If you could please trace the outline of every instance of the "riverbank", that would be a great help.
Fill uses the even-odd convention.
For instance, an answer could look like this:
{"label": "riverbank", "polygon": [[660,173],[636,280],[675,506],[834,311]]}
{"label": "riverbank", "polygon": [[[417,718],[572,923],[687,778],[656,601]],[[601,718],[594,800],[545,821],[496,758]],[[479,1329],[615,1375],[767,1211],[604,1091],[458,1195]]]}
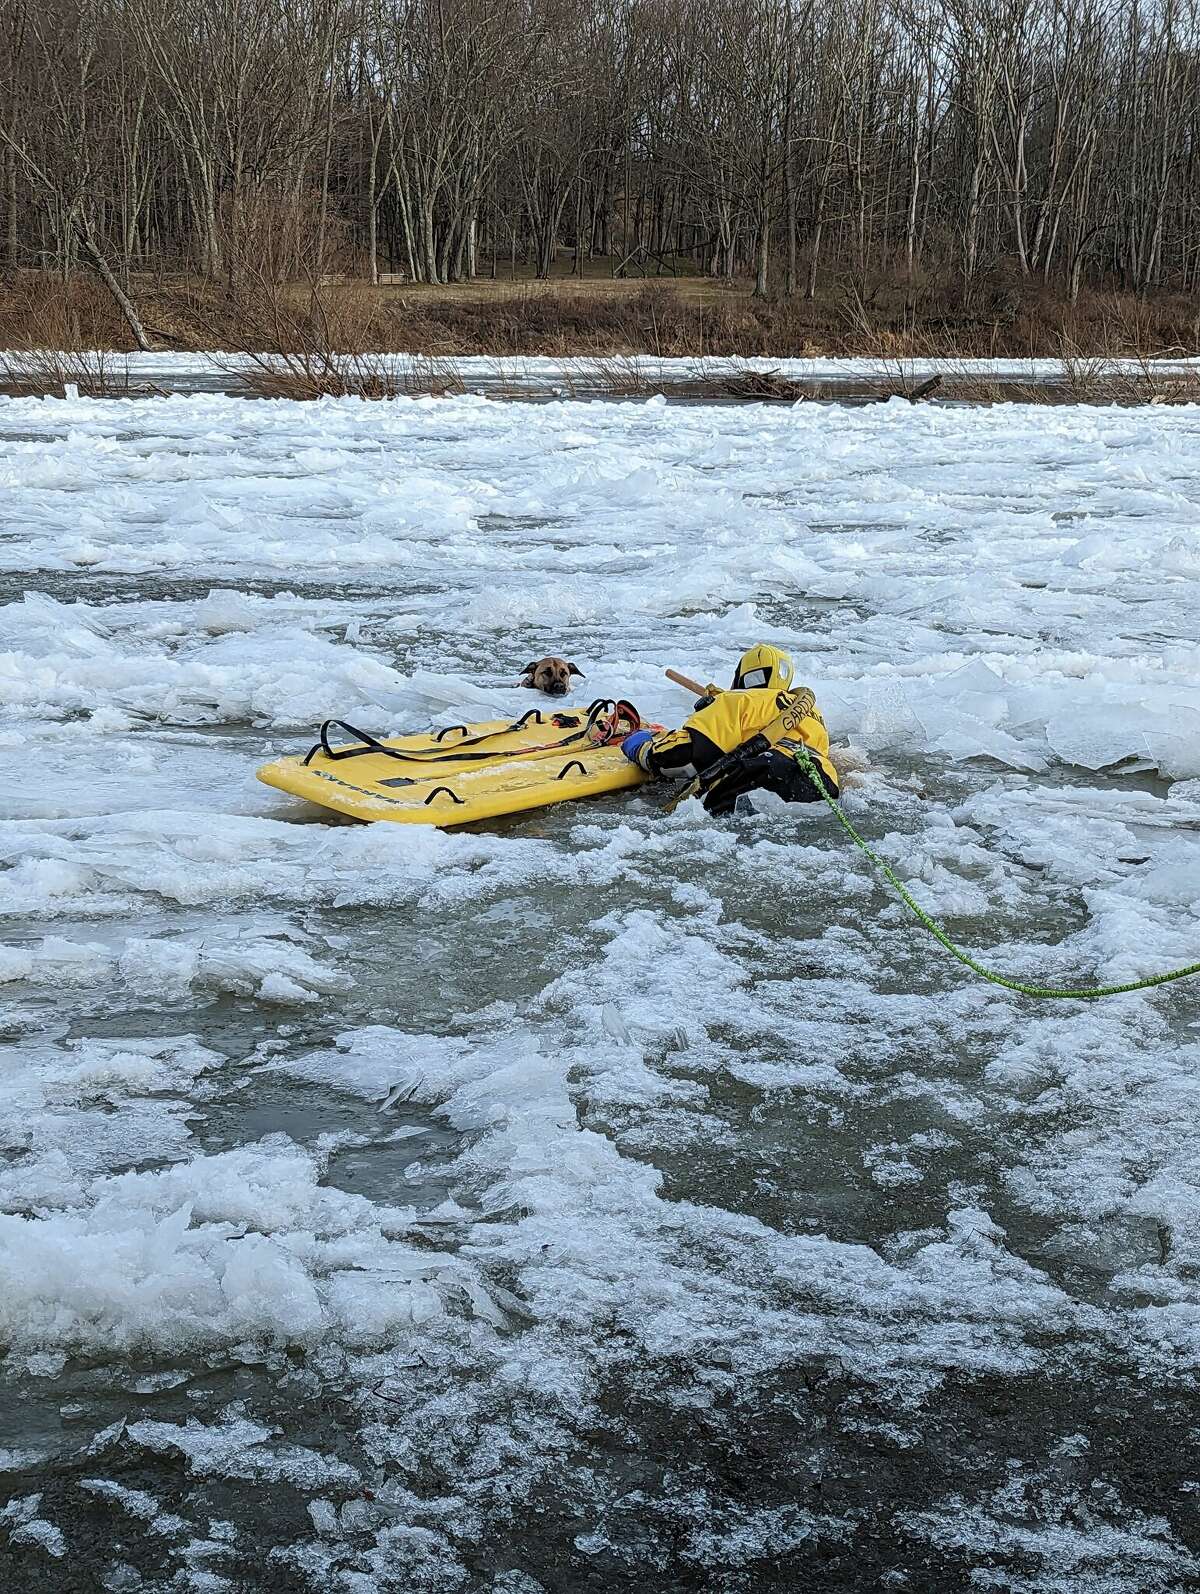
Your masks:
{"label": "riverbank", "polygon": [[[1079,359],[1156,358],[1200,351],[1200,318],[1192,298],[1167,294],[1145,300],[1121,293],[1085,293],[1072,305],[1042,286],[1003,274],[983,280],[969,294],[956,282],[831,283],[814,298],[755,299],[748,283],[669,277],[629,280],[603,275],[538,282],[516,276],[434,287],[385,278],[380,284],[331,280],[316,285],[251,282],[217,284],[183,276],[147,275],[134,277],[129,287],[149,340],[158,349],[191,352],[207,349],[300,351],[314,346],[455,358],[466,356],[569,358],[650,355],[662,358]],[[136,344],[113,299],[92,279],[21,273],[0,282],[0,348],[129,351]]]}
{"label": "riverbank", "polygon": [[574,357],[346,353],[333,350],[118,353],[97,349],[75,351],[0,349],[0,394],[12,397],[149,397],[205,392],[241,397],[316,399],[325,397],[410,398],[477,394],[488,398],[545,401],[564,399],[629,400],[662,397],[672,403],[800,402],[867,404],[895,399],[966,404],[1018,403],[1167,404],[1200,402],[1200,358],[1088,357],[1077,355],[1038,359],[878,356],[783,359],[722,357],[674,358],[645,355]]}

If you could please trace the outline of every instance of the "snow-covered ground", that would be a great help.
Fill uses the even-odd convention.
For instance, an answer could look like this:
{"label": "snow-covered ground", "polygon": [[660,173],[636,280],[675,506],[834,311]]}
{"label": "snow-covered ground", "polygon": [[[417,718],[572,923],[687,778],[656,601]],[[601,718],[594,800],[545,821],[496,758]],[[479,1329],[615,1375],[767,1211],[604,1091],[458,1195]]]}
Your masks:
{"label": "snow-covered ground", "polygon": [[949,930],[998,969],[1044,982],[1121,980],[1200,957],[1200,410],[506,404],[480,398],[304,405],[197,396],[135,402],[0,401],[0,698],[3,702],[0,1162],[0,1568],[36,1589],[433,1591],[998,1589],[1018,1594],[1164,1594],[1197,1586],[1200,1488],[1200,981],[1099,1004],[1036,1004],[969,980],[889,896],[823,811],[776,810],[716,823],[687,807],[665,818],[652,791],[551,810],[469,834],[329,823],[252,780],[263,757],[304,747],[328,714],[384,732],[531,706],[511,684],[527,658],[562,651],[587,671],[580,697],[621,693],[661,720],[687,712],[663,666],[721,680],[749,641],[788,645],[860,774],[845,806]]}
{"label": "snow-covered ground", "polygon": [[[704,356],[700,358],[643,355],[635,357],[457,356],[436,359],[436,369],[443,374],[451,371],[470,389],[485,393],[506,390],[539,394],[605,389],[636,374],[641,383],[677,388],[746,371],[771,372],[794,382],[839,390],[878,386],[887,392],[899,381],[909,385],[937,375],[953,381],[984,381],[1001,385],[1039,386],[1062,383],[1070,373],[1065,361],[1055,358],[940,358],[863,356],[798,358]],[[101,367],[112,383],[155,384],[167,389],[218,389],[237,385],[238,373],[272,358],[266,354],[157,352],[151,353],[83,355],[84,362]],[[1080,359],[1069,364],[1080,376],[1141,377],[1152,371],[1169,380],[1195,376],[1200,370],[1200,356],[1157,358],[1151,361],[1115,358]],[[371,364],[391,368],[397,375],[429,373],[429,360],[423,355],[371,355]],[[0,366],[10,362],[19,368],[29,357],[27,352],[0,353]]]}

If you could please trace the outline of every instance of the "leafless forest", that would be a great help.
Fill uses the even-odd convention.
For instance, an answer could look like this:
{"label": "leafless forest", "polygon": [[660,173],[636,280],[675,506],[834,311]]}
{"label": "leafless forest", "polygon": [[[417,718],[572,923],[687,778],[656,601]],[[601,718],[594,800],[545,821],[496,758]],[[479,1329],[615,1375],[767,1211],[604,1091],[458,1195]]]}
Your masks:
{"label": "leafless forest", "polygon": [[752,281],[758,298],[814,300],[833,283],[867,307],[881,286],[937,282],[968,307],[983,281],[1040,286],[1071,306],[1082,292],[1191,295],[1200,287],[1200,18],[1188,0],[589,0],[2,0],[0,262],[9,272],[90,273],[112,297],[141,342],[137,282],[146,273],[174,272],[232,290],[247,273],[277,281],[328,276],[447,285],[477,277],[595,271],[597,259],[615,276],[695,275]]}

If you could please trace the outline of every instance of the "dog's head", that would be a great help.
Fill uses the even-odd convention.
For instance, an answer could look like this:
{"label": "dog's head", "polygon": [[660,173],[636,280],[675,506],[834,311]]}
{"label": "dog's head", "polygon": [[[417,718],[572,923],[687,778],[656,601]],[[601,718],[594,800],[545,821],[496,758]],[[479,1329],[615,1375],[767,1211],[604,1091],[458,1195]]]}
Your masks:
{"label": "dog's head", "polygon": [[548,656],[528,663],[523,667],[521,685],[527,688],[536,689],[550,695],[566,695],[569,689],[571,676],[582,676],[583,672],[573,663],[556,656]]}

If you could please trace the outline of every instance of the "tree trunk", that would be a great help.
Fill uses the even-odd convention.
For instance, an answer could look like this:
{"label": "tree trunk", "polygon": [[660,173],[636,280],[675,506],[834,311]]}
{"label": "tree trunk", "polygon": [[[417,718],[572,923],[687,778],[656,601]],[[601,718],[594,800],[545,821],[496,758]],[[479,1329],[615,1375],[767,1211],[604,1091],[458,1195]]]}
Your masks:
{"label": "tree trunk", "polygon": [[141,352],[151,352],[155,346],[147,336],[134,303],[117,279],[99,247],[96,243],[86,220],[76,218],[72,225],[82,259],[93,270],[115,301],[129,327],[137,347]]}
{"label": "tree trunk", "polygon": [[378,209],[379,205],[377,163],[377,147],[373,142],[369,161],[367,203],[367,243],[369,279],[372,285],[378,285],[379,279],[378,250]]}
{"label": "tree trunk", "polygon": [[[812,237],[808,276],[805,295],[806,300],[811,301],[815,300],[817,287],[824,220],[823,216],[819,211],[814,227]],[[824,196],[822,192],[822,207]]]}
{"label": "tree trunk", "polygon": [[6,166],[6,226],[5,263],[9,269],[15,269],[18,263],[19,241],[17,202],[18,195],[17,164],[16,151],[9,149],[7,153]]}
{"label": "tree trunk", "polygon": [[970,183],[964,242],[964,275],[968,291],[973,287],[977,268],[980,211],[981,164],[977,159],[973,166]]}
{"label": "tree trunk", "polygon": [[796,191],[791,158],[789,154],[785,167],[787,186],[785,201],[786,229],[787,233],[787,257],[785,291],[788,298],[795,296],[798,281],[797,272],[798,263],[797,244],[797,210]]}
{"label": "tree trunk", "polygon": [[907,282],[911,285],[914,279],[915,267],[917,223],[920,186],[920,174],[919,141],[914,135],[911,162],[910,192],[906,220],[905,249],[905,265]]}
{"label": "tree trunk", "polygon": [[323,160],[316,258],[313,264],[313,270],[318,279],[325,270],[328,216],[328,207],[333,138],[333,73],[331,64],[329,75]]}
{"label": "tree trunk", "polygon": [[757,298],[765,298],[768,290],[768,271],[770,222],[769,213],[764,211],[760,217],[758,232],[758,241],[756,255],[756,275],[753,296]]}
{"label": "tree trunk", "polygon": [[214,278],[220,275],[222,264],[222,251],[217,223],[216,208],[215,183],[211,169],[207,169],[202,173],[199,197],[199,210],[195,218],[200,236],[201,258],[201,270],[203,275]]}
{"label": "tree trunk", "polygon": [[378,250],[378,213],[373,194],[368,209],[368,267],[369,279],[372,285],[378,285],[379,279]]}
{"label": "tree trunk", "polygon": [[435,285],[439,282],[437,266],[437,254],[432,203],[423,201],[421,219],[422,227],[422,249],[424,273],[424,280]]}

